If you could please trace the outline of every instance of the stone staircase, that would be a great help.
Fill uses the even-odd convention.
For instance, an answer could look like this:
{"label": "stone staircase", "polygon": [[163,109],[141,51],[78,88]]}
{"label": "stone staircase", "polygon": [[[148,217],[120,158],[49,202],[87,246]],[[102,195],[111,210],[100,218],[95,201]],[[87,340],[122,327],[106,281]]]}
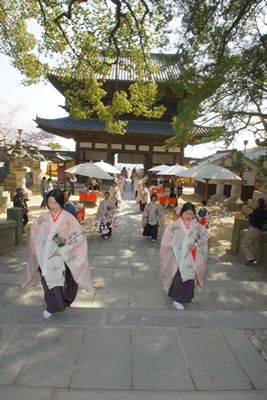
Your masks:
{"label": "stone staircase", "polygon": [[142,238],[140,218],[129,188],[124,194],[124,204],[120,213],[118,230],[114,230],[111,240],[104,240],[94,234],[88,238],[88,254],[94,280],[94,289],[91,295],[81,290],[71,308],[46,320],[41,319],[44,303],[41,284],[24,291],[20,285],[27,258],[26,241],[11,252],[5,251],[0,256],[0,329],[1,333],[0,352],[0,397],[6,400],[38,399],[43,400],[150,400],[264,400],[267,393],[267,382],[264,376],[266,351],[263,341],[267,331],[266,292],[266,269],[259,265],[252,268],[239,263],[238,259],[230,255],[210,254],[206,284],[202,292],[197,291],[191,304],[186,305],[186,311],[178,311],[174,309],[170,300],[163,291],[159,271],[159,240],[154,244],[147,238]]}

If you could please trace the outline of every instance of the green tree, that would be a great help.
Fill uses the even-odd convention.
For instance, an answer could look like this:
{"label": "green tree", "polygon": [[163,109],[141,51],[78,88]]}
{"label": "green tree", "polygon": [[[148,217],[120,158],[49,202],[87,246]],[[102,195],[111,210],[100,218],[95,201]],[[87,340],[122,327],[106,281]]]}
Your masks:
{"label": "green tree", "polygon": [[[44,0],[0,0],[0,51],[12,58],[12,63],[24,76],[24,84],[31,84],[47,78],[48,73],[53,70],[68,86],[66,93],[70,114],[76,118],[86,118],[96,113],[100,119],[105,121],[107,131],[111,133],[124,133],[125,122],[119,119],[124,114],[131,113],[159,119],[164,112],[164,107],[154,103],[159,100],[158,85],[151,79],[160,67],[151,62],[149,55],[155,49],[177,53],[171,61],[184,67],[178,82],[177,77],[169,82],[180,100],[177,106],[177,114],[174,118],[173,125],[177,135],[166,143],[167,148],[183,143],[191,143],[197,134],[192,131],[194,123],[220,128],[202,139],[209,141],[223,136],[228,145],[238,133],[245,129],[259,136],[266,134],[266,112],[264,108],[266,100],[266,50],[267,36],[264,32],[265,27],[266,4],[264,0],[178,0],[174,1],[144,0]],[[135,82],[128,90],[116,90],[110,104],[105,103],[105,93],[102,83],[112,70],[117,71],[121,69],[129,72]],[[32,26],[35,22],[40,28],[40,35],[33,34]]]}
{"label": "green tree", "polygon": [[263,167],[264,161],[266,161],[267,160],[267,156],[265,155],[259,155],[258,157],[254,158],[253,157],[253,161],[259,165],[259,166]]}
{"label": "green tree", "polygon": [[244,130],[253,132],[255,136],[264,137],[267,131],[266,94],[266,47],[267,41],[265,17],[266,17],[266,2],[259,0],[179,0],[176,2],[177,8],[177,17],[181,17],[181,24],[176,33],[176,46],[178,55],[182,58],[185,68],[178,90],[181,84],[189,95],[179,102],[177,115],[174,119],[173,124],[178,136],[168,141],[167,146],[173,145],[181,140],[190,141],[190,130],[196,121],[205,126],[221,126],[224,130],[223,134],[226,144],[230,144],[238,133]]}
{"label": "green tree", "polygon": [[56,142],[51,142],[46,145],[51,148],[53,150],[59,150],[63,148],[61,144]]}
{"label": "green tree", "polygon": [[[0,51],[12,58],[12,63],[24,76],[24,84],[31,84],[47,78],[48,73],[52,70],[69,86],[66,92],[67,102],[71,115],[76,118],[86,118],[96,113],[100,119],[105,121],[107,130],[112,133],[123,133],[126,122],[118,120],[121,115],[127,113],[141,114],[151,117],[160,118],[165,110],[163,106],[155,106],[158,86],[150,78],[157,68],[150,61],[149,55],[152,49],[162,46],[166,27],[171,17],[171,4],[165,4],[156,0],[129,0],[93,0],[0,0]],[[104,99],[106,93],[102,88],[103,81],[116,65],[115,71],[121,68],[130,72],[135,82],[128,90],[116,90],[110,105],[105,104]],[[35,22],[40,28],[40,35],[32,34],[32,26]]]}

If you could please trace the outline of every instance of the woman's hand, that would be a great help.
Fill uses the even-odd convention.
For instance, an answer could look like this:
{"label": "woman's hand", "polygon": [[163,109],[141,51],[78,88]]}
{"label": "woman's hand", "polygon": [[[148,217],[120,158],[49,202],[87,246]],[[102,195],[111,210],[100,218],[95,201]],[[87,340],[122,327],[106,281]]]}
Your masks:
{"label": "woman's hand", "polygon": [[196,250],[196,248],[195,244],[192,244],[189,248],[190,253],[191,252],[195,250]]}

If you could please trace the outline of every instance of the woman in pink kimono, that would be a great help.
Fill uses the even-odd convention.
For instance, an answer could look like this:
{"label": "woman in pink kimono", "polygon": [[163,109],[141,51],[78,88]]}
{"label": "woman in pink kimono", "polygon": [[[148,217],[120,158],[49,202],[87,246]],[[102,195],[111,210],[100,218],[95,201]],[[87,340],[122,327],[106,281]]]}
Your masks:
{"label": "woman in pink kimono", "polygon": [[152,193],[151,198],[151,202],[148,203],[145,208],[144,211],[142,220],[144,228],[143,232],[143,236],[147,236],[151,237],[153,243],[154,242],[155,242],[157,238],[158,232],[158,226],[163,231],[165,226],[165,222],[163,208],[157,201],[157,195]]}
{"label": "woman in pink kimono", "polygon": [[208,251],[208,233],[204,226],[197,222],[195,215],[195,206],[191,203],[185,203],[181,211],[181,216],[167,227],[162,238],[160,249],[160,266],[164,290],[168,290],[168,296],[172,298],[174,307],[178,309],[184,309],[184,303],[190,303],[194,295],[194,280],[196,280],[197,285],[202,288],[206,270]]}
{"label": "woman in pink kimono", "polygon": [[110,198],[110,196],[109,192],[105,192],[104,197],[104,199],[100,202],[95,219],[95,221],[99,221],[99,227],[100,237],[101,235],[104,239],[108,239],[111,236],[112,232],[112,223],[116,209],[116,207],[114,203]]}
{"label": "woman in pink kimono", "polygon": [[47,199],[48,211],[38,217],[32,224],[29,252],[29,260],[24,274],[24,278],[22,286],[26,288],[30,287],[41,279],[44,291],[44,296],[47,307],[43,313],[43,318],[48,318],[53,314],[59,312],[64,311],[65,307],[69,307],[75,299],[79,285],[88,292],[92,290],[92,281],[88,262],[87,245],[87,241],[78,222],[71,214],[64,210],[64,197],[63,192],[59,189],[53,189],[48,194]]}

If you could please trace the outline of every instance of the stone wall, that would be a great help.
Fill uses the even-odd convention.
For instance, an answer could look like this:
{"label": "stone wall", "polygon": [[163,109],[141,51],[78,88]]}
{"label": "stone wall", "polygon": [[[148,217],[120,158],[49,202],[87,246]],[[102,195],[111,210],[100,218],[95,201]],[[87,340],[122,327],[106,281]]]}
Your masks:
{"label": "stone wall", "polygon": [[23,226],[22,222],[23,212],[22,208],[11,207],[7,211],[7,220],[0,220],[0,251],[6,250],[22,243],[23,239]]}

